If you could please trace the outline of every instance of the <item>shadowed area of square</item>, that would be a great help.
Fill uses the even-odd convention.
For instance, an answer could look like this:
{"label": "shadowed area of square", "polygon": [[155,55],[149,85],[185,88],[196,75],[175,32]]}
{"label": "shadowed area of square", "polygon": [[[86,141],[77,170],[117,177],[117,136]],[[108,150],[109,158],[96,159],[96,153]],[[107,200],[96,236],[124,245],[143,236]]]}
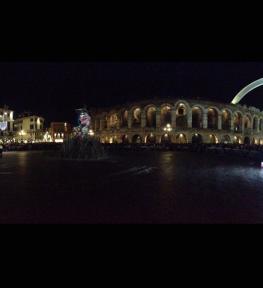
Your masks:
{"label": "shadowed area of square", "polygon": [[245,159],[235,159],[212,154],[207,157],[202,154],[187,152],[166,152],[140,151],[132,153],[126,151],[113,155],[108,161],[87,161],[63,160],[49,157],[40,152],[6,152],[0,160],[0,179],[1,183],[0,198],[0,223],[263,223],[263,196],[262,192],[263,178],[263,170],[254,163]]}

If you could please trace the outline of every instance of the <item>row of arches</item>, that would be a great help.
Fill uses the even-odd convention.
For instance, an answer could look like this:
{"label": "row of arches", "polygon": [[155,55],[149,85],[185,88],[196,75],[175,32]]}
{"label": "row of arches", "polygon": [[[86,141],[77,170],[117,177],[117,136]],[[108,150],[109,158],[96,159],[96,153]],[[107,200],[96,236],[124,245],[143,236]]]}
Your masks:
{"label": "row of arches", "polygon": [[[110,128],[114,128],[118,126],[121,127],[127,127],[128,125],[129,119],[129,111],[125,110],[120,114],[115,113],[111,115],[106,119],[105,128],[110,127]],[[145,126],[148,127],[156,127],[157,121],[157,108],[154,106],[149,106],[145,111]],[[171,112],[172,106],[170,106],[166,105],[160,109],[160,122],[163,126],[169,123],[171,123],[172,119]],[[140,127],[142,122],[142,109],[138,107],[133,109],[130,112],[131,114],[130,121],[131,119],[131,126],[134,127]],[[182,111],[180,109],[178,112],[178,116],[181,116]]]}
{"label": "row of arches", "polygon": [[167,104],[158,107],[154,105],[149,105],[143,108],[135,106],[129,110],[122,110],[117,113],[116,112],[108,115],[105,120],[104,125],[101,129],[112,128],[124,128],[131,127],[135,128],[144,127],[154,128],[159,127],[163,127],[168,124],[172,124],[174,118],[177,128],[183,129],[186,128],[193,128],[200,129],[204,128],[213,129],[233,130],[237,132],[241,132],[245,129],[249,129],[257,131],[263,131],[263,117],[261,118],[255,115],[253,116],[249,113],[243,113],[240,111],[232,111],[228,108],[220,109],[214,106],[209,107],[205,109],[202,105],[195,104],[191,107],[186,102],[182,102],[174,106]]}
{"label": "row of arches", "polygon": [[[133,141],[130,141],[134,144],[139,144],[144,143],[149,144],[153,144],[157,143],[156,135],[150,134],[146,136],[144,142],[142,136],[138,135],[134,135],[131,140]],[[181,133],[181,134],[176,135],[175,142],[175,143],[180,144],[187,144],[188,142],[186,135]],[[192,143],[199,144],[203,143],[203,138],[201,134],[193,134],[192,137],[191,141]],[[166,144],[172,143],[172,139],[170,135],[168,134],[163,134],[160,139],[160,143]],[[211,135],[210,143],[217,144],[218,142],[218,140],[216,136],[215,135]],[[126,141],[122,143],[128,143],[127,140],[126,136],[124,136],[126,139]]]}
{"label": "row of arches", "polygon": [[187,137],[185,134],[181,133],[176,135],[174,139],[168,134],[163,134],[157,141],[157,136],[152,133],[145,136],[140,135],[136,134],[129,138],[128,135],[123,135],[121,138],[121,142],[117,142],[117,137],[113,137],[107,138],[105,142],[108,143],[139,144],[145,143],[146,144],[167,143],[167,144],[171,143],[184,144],[191,143],[198,144],[205,143],[216,144],[220,143],[227,144],[245,144],[247,145],[252,144],[259,145],[263,145],[263,139],[257,139],[253,137],[252,138],[248,137],[243,138],[239,136],[235,136],[232,138],[228,135],[223,135],[220,139],[214,134],[209,135],[209,138],[204,141],[204,137],[200,134],[196,133]]}

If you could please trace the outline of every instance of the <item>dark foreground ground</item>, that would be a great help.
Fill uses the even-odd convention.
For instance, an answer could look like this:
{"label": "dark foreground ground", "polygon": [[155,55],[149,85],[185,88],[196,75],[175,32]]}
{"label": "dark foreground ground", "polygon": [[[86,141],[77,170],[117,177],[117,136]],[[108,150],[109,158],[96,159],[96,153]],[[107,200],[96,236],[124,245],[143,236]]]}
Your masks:
{"label": "dark foreground ground", "polygon": [[6,152],[0,160],[0,223],[263,223],[263,169],[259,168],[259,163],[245,158],[216,155],[212,153],[177,152],[171,151],[164,152],[158,151],[129,151],[118,153],[108,161],[93,162],[62,160],[46,156],[41,152]]}

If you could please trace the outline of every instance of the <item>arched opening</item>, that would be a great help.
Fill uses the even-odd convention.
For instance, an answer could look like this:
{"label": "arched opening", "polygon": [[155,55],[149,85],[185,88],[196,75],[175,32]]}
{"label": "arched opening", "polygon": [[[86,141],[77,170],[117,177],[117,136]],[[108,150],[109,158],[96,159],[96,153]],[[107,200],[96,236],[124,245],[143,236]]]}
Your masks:
{"label": "arched opening", "polygon": [[123,144],[129,144],[129,140],[128,135],[124,135],[121,137],[122,143]]}
{"label": "arched opening", "polygon": [[225,144],[231,144],[231,139],[229,135],[224,135],[222,138],[222,143]]}
{"label": "arched opening", "polygon": [[201,108],[197,107],[193,107],[192,112],[192,127],[195,128],[199,129],[202,128],[202,116],[203,116]]}
{"label": "arched opening", "polygon": [[140,127],[141,125],[141,109],[139,108],[137,108],[133,110],[132,117],[132,126],[136,128]]}
{"label": "arched opening", "polygon": [[102,139],[102,143],[108,144],[109,142],[109,141],[108,137],[104,137],[106,138]]}
{"label": "arched opening", "polygon": [[151,133],[152,134],[147,135],[145,141],[146,144],[155,144],[156,142],[156,136],[155,135]]}
{"label": "arched opening", "polygon": [[263,139],[260,139],[260,145],[263,145]]}
{"label": "arched opening", "polygon": [[253,122],[253,130],[256,131],[257,131],[259,126],[258,127],[259,121],[257,117],[254,117]]}
{"label": "arched opening", "polygon": [[247,129],[251,129],[251,121],[250,116],[246,115],[245,114],[244,121],[244,128]]}
{"label": "arched opening", "polygon": [[108,128],[110,124],[110,116],[108,115],[107,114],[105,124],[105,128]]}
{"label": "arched opening", "polygon": [[237,132],[242,132],[242,116],[238,111],[236,114],[235,112],[234,119],[234,131]]}
{"label": "arched opening", "polygon": [[185,105],[186,104],[181,103],[177,106],[176,113],[176,127],[180,129],[184,129],[187,128],[187,109]]}
{"label": "arched opening", "polygon": [[107,122],[108,120],[107,116],[106,116],[102,119],[103,121],[103,130],[107,129],[108,125],[107,123],[109,122]]}
{"label": "arched opening", "polygon": [[154,107],[149,107],[146,112],[146,126],[149,127],[156,127],[156,108]]}
{"label": "arched opening", "polygon": [[164,144],[170,144],[171,142],[171,136],[170,135],[166,133],[167,134],[162,135],[161,139],[161,143]]}
{"label": "arched opening", "polygon": [[167,105],[167,106],[162,107],[161,109],[160,116],[161,126],[164,127],[168,124],[171,124],[171,107]]}
{"label": "arched opening", "polygon": [[263,119],[260,119],[259,124],[259,130],[262,131],[263,129]]}
{"label": "arched opening", "polygon": [[251,142],[249,137],[245,137],[244,140],[244,144],[246,145],[250,145]]}
{"label": "arched opening", "polygon": [[238,136],[234,136],[233,141],[234,144],[242,144],[242,138]]}
{"label": "arched opening", "polygon": [[186,135],[181,133],[181,134],[176,135],[176,143],[179,144],[187,144],[187,139]]}
{"label": "arched opening", "polygon": [[117,114],[115,112],[113,115],[112,113],[109,117],[109,127],[112,128],[117,128],[119,119],[118,118]]}
{"label": "arched opening", "polygon": [[99,131],[100,129],[100,119],[97,119],[96,127],[97,129],[95,130]]}
{"label": "arched opening", "polygon": [[207,115],[208,123],[208,129],[218,129],[218,112],[213,108],[209,108],[208,111]]}
{"label": "arched opening", "polygon": [[125,110],[122,114],[122,120],[121,127],[124,127],[122,128],[127,127],[128,127],[128,110]]}
{"label": "arched opening", "polygon": [[227,110],[223,110],[222,113],[222,129],[225,130],[231,130],[231,113]]}
{"label": "arched opening", "polygon": [[93,128],[94,126],[94,131],[98,131],[99,129],[99,124],[100,126],[99,121],[99,119],[95,119],[94,122],[94,124]]}
{"label": "arched opening", "polygon": [[258,139],[254,138],[253,138],[251,143],[254,145],[258,145],[259,143]]}
{"label": "arched opening", "polygon": [[132,143],[135,144],[141,144],[142,142],[142,137],[139,135],[134,135],[132,138]]}
{"label": "arched opening", "polygon": [[210,136],[209,134],[209,140],[211,144],[217,144],[219,142],[217,137],[216,136],[211,134]]}
{"label": "arched opening", "polygon": [[192,143],[195,144],[199,144],[203,143],[203,140],[201,135],[199,134],[194,134],[192,137]]}
{"label": "arched opening", "polygon": [[118,140],[117,136],[113,136],[112,139],[112,143],[114,144],[118,144]]}

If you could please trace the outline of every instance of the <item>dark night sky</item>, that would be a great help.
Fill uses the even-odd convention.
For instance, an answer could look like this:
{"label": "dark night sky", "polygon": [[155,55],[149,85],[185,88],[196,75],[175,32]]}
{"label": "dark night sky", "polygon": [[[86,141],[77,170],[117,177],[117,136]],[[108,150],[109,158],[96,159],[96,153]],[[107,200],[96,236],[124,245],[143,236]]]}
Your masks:
{"label": "dark night sky", "polygon": [[[170,62],[148,63],[137,62],[129,63],[111,63],[107,62],[89,63],[27,63],[0,63],[0,105],[6,104],[16,112],[29,111],[41,114],[48,121],[69,121],[74,123],[75,119],[74,109],[85,104],[89,107],[97,107],[110,106],[135,100],[156,97],[182,97],[208,99],[226,102],[230,102],[238,91],[251,82],[263,76],[263,62],[226,63],[220,62],[211,63],[186,62],[168,63]],[[252,92],[242,102],[263,109],[263,87]]]}

